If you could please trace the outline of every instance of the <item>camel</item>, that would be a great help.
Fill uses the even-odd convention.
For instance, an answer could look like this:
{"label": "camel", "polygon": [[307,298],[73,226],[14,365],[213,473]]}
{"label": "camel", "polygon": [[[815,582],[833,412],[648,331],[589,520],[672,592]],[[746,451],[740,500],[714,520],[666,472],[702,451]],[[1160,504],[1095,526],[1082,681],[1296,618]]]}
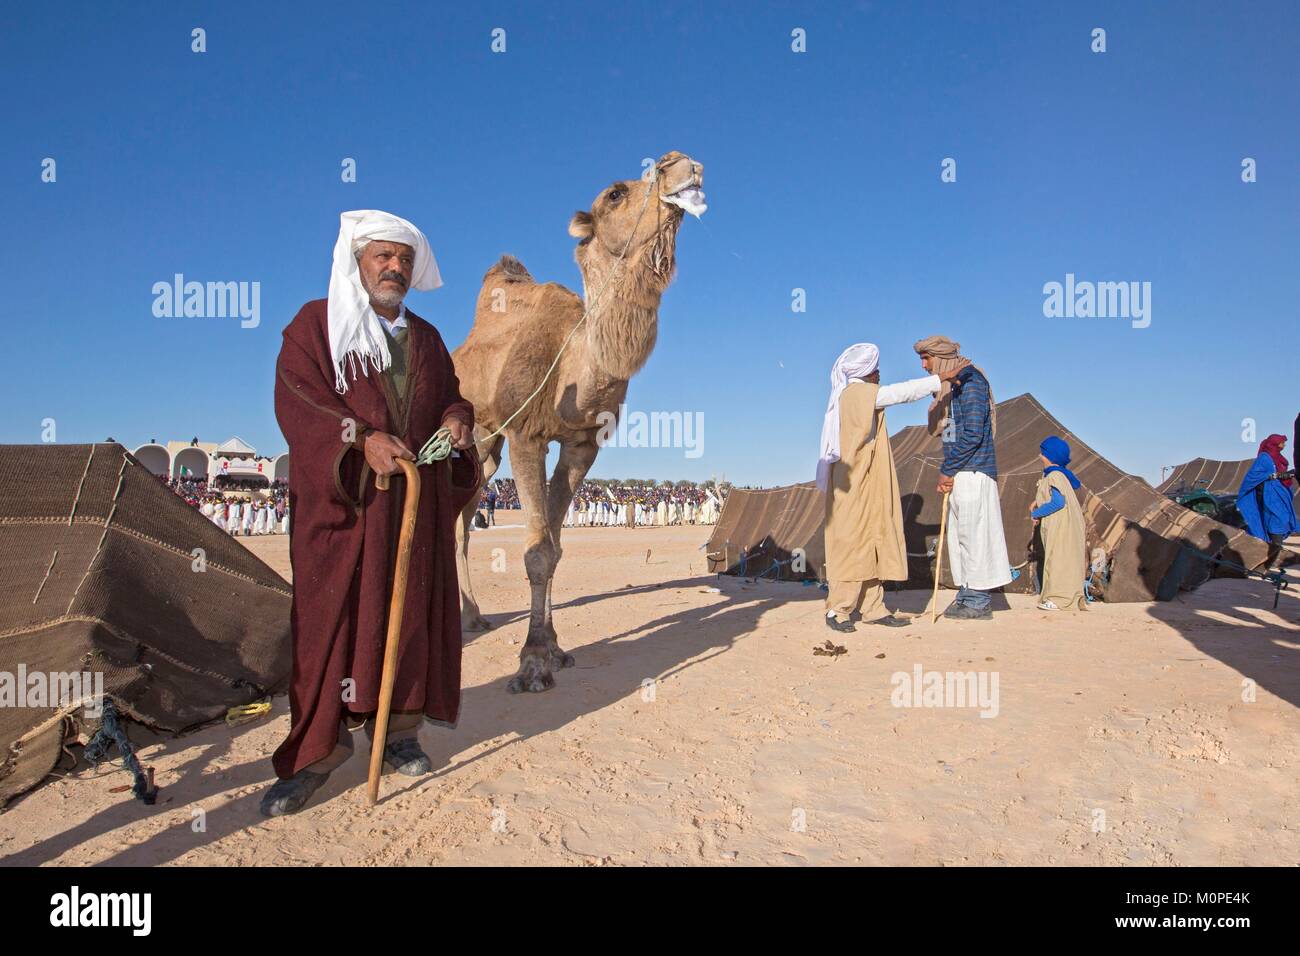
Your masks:
{"label": "camel", "polygon": [[[575,492],[596,459],[601,425],[617,416],[631,377],[644,366],[656,343],[659,300],[674,276],[676,235],[687,207],[701,200],[703,166],[674,150],[655,163],[653,176],[615,182],[601,191],[588,211],[574,213],[568,233],[579,241],[574,254],[583,279],[583,298],[558,283],[537,283],[517,258],[505,255],[485,274],[470,334],[452,356],[462,395],[473,403],[476,412],[475,449],[481,460],[484,484],[497,472],[505,445],[528,526],[524,564],[531,590],[530,620],[517,674],[506,685],[510,693],[546,691],[554,686],[554,671],[574,665],[574,657],[560,649],[552,620],[551,585],[561,554],[561,524]],[[457,558],[462,607],[462,627],[471,631],[490,628],[475,600],[468,568],[469,527],[479,499],[476,494],[464,511],[457,532]],[[545,472],[548,446],[559,443],[559,459],[549,483]],[[553,371],[546,377],[567,336],[568,341]],[[502,435],[487,439],[509,419]],[[588,309],[583,328],[574,331]]]}

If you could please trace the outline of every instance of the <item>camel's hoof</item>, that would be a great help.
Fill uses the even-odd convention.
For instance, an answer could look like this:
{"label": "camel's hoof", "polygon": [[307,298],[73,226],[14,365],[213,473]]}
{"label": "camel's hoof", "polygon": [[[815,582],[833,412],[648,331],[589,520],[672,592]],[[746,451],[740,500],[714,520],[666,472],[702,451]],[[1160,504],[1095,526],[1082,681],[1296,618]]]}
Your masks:
{"label": "camel's hoof", "polygon": [[526,676],[519,673],[509,681],[507,687],[508,692],[512,694],[518,694],[526,691],[530,693],[539,693],[553,688],[555,683],[552,675],[548,672],[541,672]]}
{"label": "camel's hoof", "polygon": [[555,687],[555,678],[551,674],[551,655],[544,649],[526,651],[519,659],[519,672],[510,679],[510,683],[506,684],[506,689],[512,693],[541,693]]}
{"label": "camel's hoof", "polygon": [[480,613],[462,620],[462,631],[486,631],[492,629],[492,624],[484,617]]}
{"label": "camel's hoof", "polygon": [[539,693],[550,689],[555,686],[552,670],[573,665],[573,658],[556,648],[525,652],[521,659],[519,672],[507,683],[507,689],[512,695],[524,692]]}

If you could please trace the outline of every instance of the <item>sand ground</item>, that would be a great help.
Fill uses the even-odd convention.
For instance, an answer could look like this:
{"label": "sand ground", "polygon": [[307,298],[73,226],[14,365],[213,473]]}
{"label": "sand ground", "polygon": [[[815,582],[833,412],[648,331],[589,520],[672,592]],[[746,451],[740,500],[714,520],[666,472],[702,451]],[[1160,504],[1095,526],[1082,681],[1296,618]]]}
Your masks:
{"label": "sand ground", "polygon": [[[915,622],[905,629],[865,627],[836,639],[849,653],[831,658],[812,653],[828,636],[816,587],[712,577],[703,570],[707,528],[578,529],[565,533],[565,557],[555,583],[557,632],[578,660],[546,694],[511,696],[504,691],[526,630],[527,588],[522,565],[523,528],[506,512],[501,527],[473,535],[472,562],[479,599],[496,629],[465,637],[463,716],[455,729],[426,725],[420,739],[438,769],[423,780],[386,774],[378,808],[366,810],[364,745],[297,816],[268,821],[258,815],[258,800],[273,778],[268,757],[288,731],[287,701],[277,698],[272,716],[233,730],[221,725],[142,748],[163,790],[158,805],[147,808],[116,789],[130,782],[125,774],[88,772],[48,782],[0,814],[0,862],[15,864],[615,864],[1295,864],[1300,857],[1300,600],[1285,593],[1276,612],[1266,584],[1221,580],[1167,604],[1095,606],[1084,615],[1049,614],[1014,594],[993,622]],[[997,678],[997,707],[894,707],[895,673],[974,672]],[[249,540],[250,547],[287,576],[287,539]],[[929,595],[902,591],[890,603],[919,612]]]}

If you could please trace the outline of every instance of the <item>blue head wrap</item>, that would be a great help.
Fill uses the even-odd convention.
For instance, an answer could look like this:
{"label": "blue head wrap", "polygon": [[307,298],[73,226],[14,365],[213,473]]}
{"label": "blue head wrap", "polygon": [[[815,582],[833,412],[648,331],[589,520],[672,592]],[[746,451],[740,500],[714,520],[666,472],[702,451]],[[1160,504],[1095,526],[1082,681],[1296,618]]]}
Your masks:
{"label": "blue head wrap", "polygon": [[1040,446],[1040,451],[1053,464],[1044,470],[1044,476],[1054,471],[1060,471],[1070,483],[1071,487],[1077,489],[1081,484],[1073,472],[1066,467],[1070,460],[1070,449],[1068,443],[1056,436],[1052,436],[1045,439]]}

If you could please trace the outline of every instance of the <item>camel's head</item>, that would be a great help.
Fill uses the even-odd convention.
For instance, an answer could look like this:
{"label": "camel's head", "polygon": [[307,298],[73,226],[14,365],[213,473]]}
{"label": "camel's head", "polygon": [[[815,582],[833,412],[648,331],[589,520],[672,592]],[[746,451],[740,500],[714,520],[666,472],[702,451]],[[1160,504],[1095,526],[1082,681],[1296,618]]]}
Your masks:
{"label": "camel's head", "polygon": [[627,261],[647,267],[667,283],[674,265],[675,235],[687,210],[699,216],[706,208],[702,190],[703,166],[685,155],[675,151],[666,154],[655,164],[653,177],[649,171],[641,178],[616,182],[602,190],[589,210],[576,212],[569,225],[569,233],[580,241],[575,257],[581,267],[586,267],[593,258],[613,261],[626,253]]}

